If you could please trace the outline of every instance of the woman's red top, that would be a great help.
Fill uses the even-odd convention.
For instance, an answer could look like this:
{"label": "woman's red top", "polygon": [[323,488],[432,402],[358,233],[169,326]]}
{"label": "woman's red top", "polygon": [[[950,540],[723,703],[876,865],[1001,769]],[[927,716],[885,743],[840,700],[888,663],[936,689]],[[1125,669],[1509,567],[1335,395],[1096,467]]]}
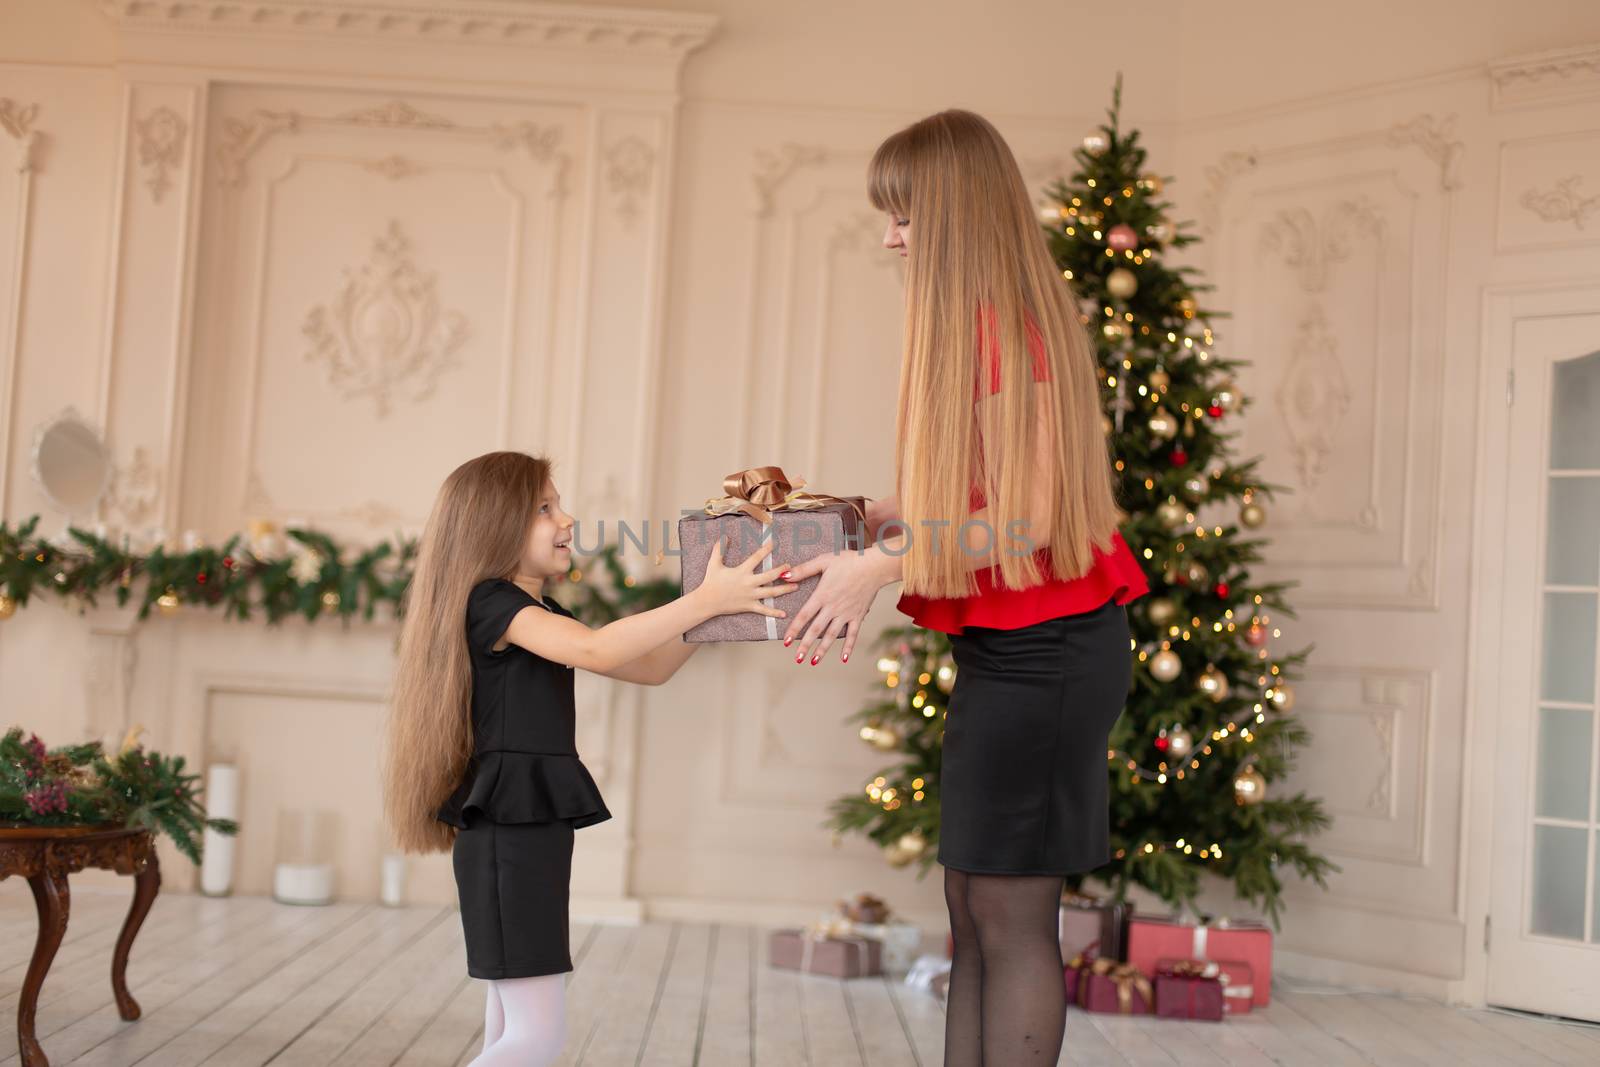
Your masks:
{"label": "woman's red top", "polygon": [[[1044,582],[1024,589],[1001,588],[999,568],[986,568],[975,572],[977,594],[968,597],[932,598],[903,594],[896,609],[909,616],[916,626],[960,635],[967,626],[1016,629],[1053,618],[1095,610],[1111,600],[1124,605],[1149,591],[1148,580],[1119,532],[1115,533],[1108,553],[1094,548],[1092,568],[1079,578],[1062,582],[1052,576],[1049,548],[1040,549],[1035,555]],[[992,315],[980,314],[980,353],[987,372],[989,396],[1000,391],[998,340]],[[1032,321],[1027,323],[1034,381],[1048,380],[1050,373],[1041,335]],[[970,494],[970,513],[984,508],[986,500],[981,486],[973,485]],[[979,399],[980,374],[974,377],[974,403]]]}

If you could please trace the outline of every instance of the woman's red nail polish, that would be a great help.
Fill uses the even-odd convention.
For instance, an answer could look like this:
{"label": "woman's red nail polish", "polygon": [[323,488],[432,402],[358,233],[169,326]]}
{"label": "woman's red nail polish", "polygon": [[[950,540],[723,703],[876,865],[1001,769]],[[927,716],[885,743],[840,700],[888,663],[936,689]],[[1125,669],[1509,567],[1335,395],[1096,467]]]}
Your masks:
{"label": "woman's red nail polish", "polygon": [[799,664],[803,662],[803,653],[801,656],[797,656],[796,663]]}
{"label": "woman's red nail polish", "polygon": [[817,665],[820,659],[820,655],[814,656],[811,660],[811,665]]}
{"label": "woman's red nail polish", "polygon": [[849,654],[844,654],[842,657],[842,662],[847,663],[849,658]]}
{"label": "woman's red nail polish", "polygon": [[780,580],[787,582],[791,579],[791,574],[788,570],[779,575]]}

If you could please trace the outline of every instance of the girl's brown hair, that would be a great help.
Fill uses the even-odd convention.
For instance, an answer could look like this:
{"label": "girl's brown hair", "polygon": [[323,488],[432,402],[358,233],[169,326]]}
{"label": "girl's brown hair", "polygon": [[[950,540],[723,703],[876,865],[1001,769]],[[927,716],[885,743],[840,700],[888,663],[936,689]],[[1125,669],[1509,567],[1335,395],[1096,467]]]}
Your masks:
{"label": "girl's brown hair", "polygon": [[[1027,516],[1033,481],[1048,477],[1053,514],[1049,544],[1053,573],[1060,580],[1079,577],[1092,567],[1094,546],[1106,551],[1123,514],[1116,504],[1099,405],[1097,361],[1079,319],[1076,296],[1053,261],[1015,157],[996,129],[976,113],[951,109],[919,121],[889,137],[876,151],[868,170],[869,197],[876,208],[910,220],[904,347],[898,399],[896,470],[901,515],[913,534],[904,563],[905,591],[922,596],[964,596],[976,592],[970,557],[955,548],[969,513],[969,485],[981,485],[987,497],[1001,586],[1021,589],[1043,580],[1033,554],[1007,549],[1008,523]],[[974,407],[980,308],[997,338],[1002,388],[995,400]],[[1042,336],[1051,381],[1034,383],[1027,333],[1030,319]],[[1034,442],[1037,415],[1043,414],[1049,440]],[[929,523],[944,522],[937,551]],[[1033,461],[1041,452],[1051,458],[1046,466]]]}
{"label": "girl's brown hair", "polygon": [[406,595],[394,685],[388,715],[382,773],[385,816],[396,844],[405,852],[443,851],[451,847],[456,830],[433,815],[458,785],[473,751],[471,715],[471,668],[465,628],[467,598],[474,585],[488,578],[513,578],[522,557],[538,503],[550,480],[551,462],[518,452],[494,452],[472,459],[451,472],[440,489],[420,542],[412,579]]}

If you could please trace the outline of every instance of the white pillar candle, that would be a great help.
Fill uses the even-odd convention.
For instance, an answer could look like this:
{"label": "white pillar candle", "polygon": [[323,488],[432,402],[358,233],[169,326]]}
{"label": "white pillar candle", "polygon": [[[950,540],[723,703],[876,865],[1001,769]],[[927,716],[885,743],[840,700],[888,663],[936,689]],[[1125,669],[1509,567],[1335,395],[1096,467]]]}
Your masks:
{"label": "white pillar candle", "polygon": [[380,899],[382,904],[392,907],[400,906],[403,902],[406,867],[406,857],[400,853],[388,853],[382,857]]}
{"label": "white pillar candle", "polygon": [[[203,833],[200,889],[205,896],[223,896],[231,892],[236,844],[236,837],[222,834],[208,827]],[[209,766],[204,801],[208,818],[237,820],[239,799],[239,769],[235,765],[219,763]]]}

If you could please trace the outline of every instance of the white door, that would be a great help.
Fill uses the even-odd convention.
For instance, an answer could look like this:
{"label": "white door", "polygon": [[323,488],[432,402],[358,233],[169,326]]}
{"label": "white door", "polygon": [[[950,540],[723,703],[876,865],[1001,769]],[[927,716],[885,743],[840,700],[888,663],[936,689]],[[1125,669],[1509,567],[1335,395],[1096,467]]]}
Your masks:
{"label": "white door", "polygon": [[1479,649],[1478,655],[1500,657],[1498,700],[1482,710],[1499,721],[1495,769],[1494,861],[1487,990],[1490,1003],[1574,1017],[1600,1019],[1600,730],[1597,726],[1600,592],[1600,312],[1592,299],[1566,299],[1523,301],[1496,330],[1511,350],[1505,419],[1493,418],[1489,449],[1505,448],[1504,542],[1483,546],[1504,567],[1499,599],[1499,642]]}

